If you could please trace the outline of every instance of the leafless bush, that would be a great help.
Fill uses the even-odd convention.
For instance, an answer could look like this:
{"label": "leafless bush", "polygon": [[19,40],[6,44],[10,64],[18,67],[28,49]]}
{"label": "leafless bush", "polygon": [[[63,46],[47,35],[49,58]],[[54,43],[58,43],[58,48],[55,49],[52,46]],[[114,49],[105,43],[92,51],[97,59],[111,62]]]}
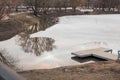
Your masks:
{"label": "leafless bush", "polygon": [[8,4],[7,4],[6,0],[0,0],[0,20],[8,14]]}

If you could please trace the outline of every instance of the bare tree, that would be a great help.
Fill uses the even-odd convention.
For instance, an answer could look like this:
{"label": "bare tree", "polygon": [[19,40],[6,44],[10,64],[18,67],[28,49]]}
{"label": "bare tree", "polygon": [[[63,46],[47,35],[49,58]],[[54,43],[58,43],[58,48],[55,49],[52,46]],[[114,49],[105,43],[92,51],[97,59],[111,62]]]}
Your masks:
{"label": "bare tree", "polygon": [[25,0],[25,4],[31,7],[33,11],[35,16],[38,16],[42,14],[42,15],[46,15],[48,10],[49,10],[49,9],[51,5],[49,4],[51,4],[51,0]]}
{"label": "bare tree", "polygon": [[9,8],[8,3],[6,0],[0,0],[0,21],[2,19],[7,15],[8,15]]}
{"label": "bare tree", "polygon": [[24,2],[23,1],[25,0],[9,0],[10,7],[13,9],[15,9],[16,12],[18,12],[18,6],[22,5]]}
{"label": "bare tree", "polygon": [[77,7],[81,5],[80,4],[81,0],[71,0],[69,1],[74,13],[75,13]]}
{"label": "bare tree", "polygon": [[81,3],[82,7],[86,7],[87,6],[88,0],[81,0]]}
{"label": "bare tree", "polygon": [[99,12],[102,8],[103,13],[104,12],[115,12],[116,9],[119,11],[120,0],[95,0],[95,5],[94,6],[95,8],[99,8]]}
{"label": "bare tree", "polygon": [[23,2],[19,0],[0,0],[0,20],[4,18],[5,16],[9,15],[9,14],[11,11],[12,8],[13,10],[14,6],[17,10],[17,6],[21,4]]}

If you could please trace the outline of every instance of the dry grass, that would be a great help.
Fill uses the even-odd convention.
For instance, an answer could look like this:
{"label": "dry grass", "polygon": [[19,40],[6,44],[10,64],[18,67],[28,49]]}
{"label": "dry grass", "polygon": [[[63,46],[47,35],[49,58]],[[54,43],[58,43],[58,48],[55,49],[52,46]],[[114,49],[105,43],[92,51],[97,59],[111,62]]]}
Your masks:
{"label": "dry grass", "polygon": [[30,16],[27,14],[20,14],[18,15],[9,17],[11,18],[7,20],[0,21],[0,41],[4,40],[9,39],[19,33],[22,32],[27,31],[25,30],[31,26],[29,25],[33,25],[36,24],[38,20],[37,19],[37,18],[32,17],[34,16]]}
{"label": "dry grass", "polygon": [[108,62],[101,62],[90,64],[78,66],[64,67],[54,69],[48,70],[35,70],[20,72],[19,74],[23,75],[25,77],[29,80],[120,80],[120,63],[119,63],[115,61],[110,61]]}
{"label": "dry grass", "polygon": [[30,34],[36,32],[44,30],[50,27],[58,22],[58,18],[46,17],[36,17],[32,15],[25,13],[21,13],[23,14],[13,15],[15,16],[10,16],[10,17],[9,19],[0,21],[0,41],[4,40],[9,39],[17,34],[21,32],[26,32]]}

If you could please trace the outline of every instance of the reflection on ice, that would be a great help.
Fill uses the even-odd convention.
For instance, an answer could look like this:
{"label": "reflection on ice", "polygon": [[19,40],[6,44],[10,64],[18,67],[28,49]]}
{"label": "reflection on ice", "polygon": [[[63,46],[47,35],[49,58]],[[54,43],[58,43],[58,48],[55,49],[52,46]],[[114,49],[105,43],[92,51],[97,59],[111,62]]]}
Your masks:
{"label": "reflection on ice", "polygon": [[40,37],[30,38],[29,35],[25,34],[26,33],[21,33],[21,35],[20,33],[17,41],[18,45],[22,47],[23,50],[27,53],[33,53],[37,56],[41,55],[43,52],[48,51],[52,51],[53,49],[54,47],[55,49],[55,45],[53,45],[55,41],[54,39],[46,37]]}

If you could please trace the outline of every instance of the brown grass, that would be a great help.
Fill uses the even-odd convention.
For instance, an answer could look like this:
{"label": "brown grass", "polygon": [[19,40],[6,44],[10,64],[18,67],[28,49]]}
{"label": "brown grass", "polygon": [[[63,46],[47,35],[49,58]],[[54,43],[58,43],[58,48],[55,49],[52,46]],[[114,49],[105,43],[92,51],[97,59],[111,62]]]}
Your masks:
{"label": "brown grass", "polygon": [[0,21],[0,41],[9,39],[14,36],[21,32],[27,31],[25,30],[30,27],[30,25],[36,24],[38,22],[37,18],[33,17],[34,16],[30,16],[27,14],[20,14],[18,15],[9,17],[11,18],[7,20]]}
{"label": "brown grass", "polygon": [[54,69],[46,70],[35,70],[20,72],[19,74],[23,75],[25,77],[29,80],[120,80],[120,63],[119,63],[115,61],[110,61],[106,62],[101,62],[90,64],[82,65],[78,66],[64,67]]}

